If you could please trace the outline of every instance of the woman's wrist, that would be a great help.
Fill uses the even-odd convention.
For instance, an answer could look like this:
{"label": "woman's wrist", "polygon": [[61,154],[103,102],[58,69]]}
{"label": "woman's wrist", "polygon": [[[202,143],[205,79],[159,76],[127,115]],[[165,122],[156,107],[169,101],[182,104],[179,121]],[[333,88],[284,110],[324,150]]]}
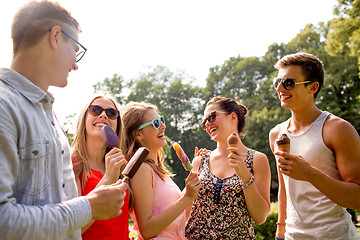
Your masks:
{"label": "woman's wrist", "polygon": [[250,178],[245,182],[241,181],[243,182],[241,184],[243,189],[245,189],[251,186],[253,183],[255,179],[254,180],[254,176],[251,172],[250,174]]}

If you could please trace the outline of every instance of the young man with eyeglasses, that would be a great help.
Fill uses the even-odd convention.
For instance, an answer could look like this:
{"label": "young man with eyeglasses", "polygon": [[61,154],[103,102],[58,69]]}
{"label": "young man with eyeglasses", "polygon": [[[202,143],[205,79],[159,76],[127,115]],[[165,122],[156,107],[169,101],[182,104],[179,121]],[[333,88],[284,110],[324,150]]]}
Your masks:
{"label": "young man with eyeglasses", "polygon": [[9,69],[0,68],[0,213],[0,239],[81,239],[80,228],[84,226],[92,219],[104,220],[119,215],[123,204],[127,184],[119,182],[113,185],[99,187],[84,197],[77,197],[77,191],[70,156],[70,149],[67,140],[52,111],[54,99],[48,91],[49,86],[65,87],[67,83],[67,78],[70,71],[79,69],[76,63],[83,56],[86,50],[77,40],[80,30],[78,22],[63,8],[57,3],[45,1],[31,1],[19,10],[15,16],[12,24],[13,58]]}
{"label": "young man with eyeglasses", "polygon": [[[323,84],[324,78],[324,70],[322,62],[315,56],[305,53],[298,53],[285,56],[274,66],[279,70],[278,77],[274,79],[274,86],[278,94],[282,107],[291,111],[292,117],[286,121],[274,127],[269,133],[270,146],[277,160],[279,181],[279,191],[278,195],[279,213],[276,238],[281,240],[285,235],[285,239],[360,239],[346,208],[360,209],[360,138],[354,127],[348,122],[325,111],[318,109],[314,101]],[[279,151],[275,142],[278,136],[285,133],[290,139],[290,153]]]}

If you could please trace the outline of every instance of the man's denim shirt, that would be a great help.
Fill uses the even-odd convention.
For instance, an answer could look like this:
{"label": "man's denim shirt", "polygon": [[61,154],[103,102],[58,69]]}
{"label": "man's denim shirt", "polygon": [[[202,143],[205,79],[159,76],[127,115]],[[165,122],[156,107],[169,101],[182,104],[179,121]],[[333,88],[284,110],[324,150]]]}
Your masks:
{"label": "man's denim shirt", "polygon": [[51,95],[46,93],[23,76],[12,70],[6,69],[0,69],[0,239],[81,239],[80,228],[88,223],[91,218],[91,208],[88,200],[83,197],[77,197],[77,193],[70,155],[70,149],[65,135],[53,114],[53,99]]}

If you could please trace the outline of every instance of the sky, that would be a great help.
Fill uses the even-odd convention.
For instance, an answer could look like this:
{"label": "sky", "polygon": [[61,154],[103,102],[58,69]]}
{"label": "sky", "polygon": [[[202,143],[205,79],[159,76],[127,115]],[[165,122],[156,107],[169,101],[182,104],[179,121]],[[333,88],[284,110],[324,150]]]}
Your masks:
{"label": "sky", "polygon": [[[151,67],[162,65],[168,68],[173,72],[183,71],[195,79],[197,84],[203,87],[210,68],[222,64],[231,57],[239,56],[246,57],[256,56],[260,57],[266,54],[268,46],[274,43],[287,43],[292,39],[309,23],[316,25],[334,18],[333,9],[337,2],[336,0],[206,0],[104,0],[100,1],[80,0],[58,0],[80,23],[83,32],[79,36],[79,42],[88,49],[83,59],[78,63],[79,69],[70,73],[68,80],[68,85],[64,88],[56,88],[52,87],[48,90],[55,96],[54,110],[60,122],[64,122],[66,116],[79,112],[93,96],[93,85],[117,73],[127,80],[133,79]],[[28,0],[1,0],[0,5],[0,67],[9,67],[12,58],[11,23],[15,12]]]}

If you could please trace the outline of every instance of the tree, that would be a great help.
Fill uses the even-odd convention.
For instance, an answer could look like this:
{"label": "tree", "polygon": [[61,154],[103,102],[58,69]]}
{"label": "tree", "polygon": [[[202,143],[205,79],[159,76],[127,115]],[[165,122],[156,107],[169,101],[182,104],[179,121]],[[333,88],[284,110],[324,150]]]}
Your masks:
{"label": "tree", "polygon": [[340,54],[341,55],[348,54],[353,57],[356,57],[358,63],[359,71],[360,73],[360,0],[338,0],[338,4],[335,9],[334,14],[338,17],[329,21],[329,26],[331,30],[327,36],[326,51],[333,56]]}
{"label": "tree", "polygon": [[124,102],[124,96],[122,95],[124,87],[123,84],[124,81],[122,76],[118,74],[114,74],[112,78],[111,79],[107,78],[106,77],[103,81],[93,85],[94,91],[95,92],[103,92],[107,94],[111,94],[119,104],[123,104]]}

